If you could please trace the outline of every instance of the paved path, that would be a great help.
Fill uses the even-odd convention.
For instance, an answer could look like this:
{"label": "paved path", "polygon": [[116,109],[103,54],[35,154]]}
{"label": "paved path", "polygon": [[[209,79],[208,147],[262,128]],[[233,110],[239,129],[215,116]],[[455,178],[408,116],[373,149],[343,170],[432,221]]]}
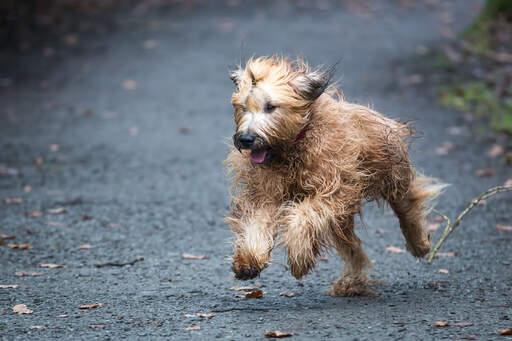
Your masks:
{"label": "paved path", "polygon": [[[327,6],[321,1],[318,9],[294,9],[284,2],[247,7],[196,8],[190,11],[174,10],[142,15],[119,14],[120,29],[104,34],[83,34],[72,49],[56,43],[54,57],[43,58],[38,51],[20,58],[4,74],[14,80],[12,86],[0,89],[0,165],[15,168],[19,176],[0,176],[0,197],[22,197],[22,204],[0,205],[0,232],[16,236],[16,240],[5,240],[0,249],[0,284],[20,284],[17,289],[0,289],[0,338],[21,340],[53,338],[114,339],[264,339],[264,329],[293,332],[293,340],[339,339],[344,340],[452,340],[464,334],[483,340],[498,339],[497,328],[512,328],[511,255],[512,233],[496,229],[496,224],[512,225],[512,198],[507,194],[475,209],[443,249],[459,253],[457,257],[442,257],[431,266],[409,255],[386,252],[386,245],[405,246],[395,217],[369,204],[364,211],[365,225],[358,232],[373,263],[372,277],[385,282],[376,298],[331,298],[325,294],[328,284],[340,274],[341,263],[333,253],[302,281],[295,280],[285,269],[283,252],[276,253],[276,262],[252,282],[236,282],[230,270],[230,232],[222,220],[228,205],[227,186],[221,166],[233,128],[230,94],[233,89],[226,68],[240,58],[240,41],[245,41],[245,54],[301,54],[314,64],[340,62],[341,85],[348,100],[369,104],[389,116],[414,121],[422,136],[414,142],[413,157],[419,169],[452,185],[440,200],[438,208],[453,218],[477,193],[505,181],[512,172],[498,160],[485,155],[491,144],[463,129],[461,135],[451,136],[449,128],[464,125],[461,116],[437,104],[436,87],[427,84],[407,85],[410,63],[425,46],[440,46],[446,38],[443,21],[451,21],[454,32],[463,28],[475,15],[479,1],[460,0],[451,7],[431,1],[418,1],[412,6],[399,5],[400,1],[377,2],[366,10],[347,0],[343,6]],[[236,298],[232,285],[261,285],[265,293],[262,299]],[[14,304],[25,304],[34,311],[30,316],[11,313]],[[468,322],[473,326],[434,327],[433,321]],[[496,176],[475,178],[475,169],[494,167]],[[212,319],[184,318],[183,314],[216,312]],[[445,157],[435,152],[447,140],[455,146]],[[95,267],[99,264],[133,261],[144,257],[133,265]],[[182,253],[209,256],[207,260],[183,260]],[[31,243],[28,250],[9,249],[7,243]],[[64,264],[67,268],[50,269],[37,267],[42,263]],[[39,276],[15,276],[18,271],[45,272]],[[79,310],[79,305],[102,303],[97,309]],[[68,212],[53,216],[47,210],[62,207]],[[24,215],[34,209],[42,213],[38,218]],[[296,293],[292,299],[279,294],[285,291]],[[200,330],[186,331],[186,326],[201,326]],[[44,161],[38,167],[34,161],[41,156]],[[90,249],[80,250],[82,244],[90,244]],[[45,325],[48,329],[29,329]]]}

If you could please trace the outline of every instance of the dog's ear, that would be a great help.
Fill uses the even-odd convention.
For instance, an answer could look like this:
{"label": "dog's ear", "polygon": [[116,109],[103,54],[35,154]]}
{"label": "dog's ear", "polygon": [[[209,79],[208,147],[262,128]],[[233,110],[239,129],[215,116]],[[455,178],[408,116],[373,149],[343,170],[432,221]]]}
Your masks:
{"label": "dog's ear", "polygon": [[230,77],[230,78],[238,89],[242,77],[243,71],[240,66],[236,66],[235,68],[229,71]]}
{"label": "dog's ear", "polygon": [[334,67],[332,67],[323,70],[319,68],[311,71],[301,72],[291,81],[292,85],[301,96],[307,100],[314,101],[326,90],[330,83],[333,75],[335,71]]}

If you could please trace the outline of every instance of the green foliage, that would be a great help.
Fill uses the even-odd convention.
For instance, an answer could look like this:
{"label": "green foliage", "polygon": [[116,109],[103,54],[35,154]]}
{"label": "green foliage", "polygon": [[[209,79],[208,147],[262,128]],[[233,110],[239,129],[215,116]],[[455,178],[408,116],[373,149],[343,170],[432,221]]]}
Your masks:
{"label": "green foliage", "polygon": [[481,81],[473,81],[452,86],[445,86],[440,89],[440,99],[442,103],[461,111],[470,112],[474,112],[477,116],[488,118],[491,128],[500,131],[512,134],[512,103],[503,102],[485,82]]}

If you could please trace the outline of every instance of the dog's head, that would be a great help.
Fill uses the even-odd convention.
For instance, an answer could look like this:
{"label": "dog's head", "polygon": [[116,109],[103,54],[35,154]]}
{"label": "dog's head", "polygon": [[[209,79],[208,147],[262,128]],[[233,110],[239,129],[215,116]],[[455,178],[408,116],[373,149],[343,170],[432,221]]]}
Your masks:
{"label": "dog's head", "polygon": [[231,78],[238,89],[232,96],[231,102],[235,110],[236,133],[233,137],[235,147],[240,151],[244,149],[250,150],[249,156],[252,164],[266,164],[278,158],[280,154],[290,148],[306,125],[310,117],[310,106],[325,90],[329,84],[333,70],[311,69],[302,59],[293,62],[285,58],[274,56],[272,57],[260,57],[256,59],[251,58],[244,67],[239,67],[231,72]]}

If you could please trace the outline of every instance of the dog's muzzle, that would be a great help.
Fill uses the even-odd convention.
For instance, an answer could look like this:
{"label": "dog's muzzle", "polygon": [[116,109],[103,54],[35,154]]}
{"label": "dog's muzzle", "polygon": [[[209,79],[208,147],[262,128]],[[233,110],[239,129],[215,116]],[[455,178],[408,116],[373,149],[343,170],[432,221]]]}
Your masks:
{"label": "dog's muzzle", "polygon": [[246,150],[250,150],[250,161],[254,164],[266,164],[270,162],[272,158],[272,150],[264,140],[260,137],[256,135],[249,133],[236,133],[233,137],[233,141],[236,148],[240,151],[244,149]]}

